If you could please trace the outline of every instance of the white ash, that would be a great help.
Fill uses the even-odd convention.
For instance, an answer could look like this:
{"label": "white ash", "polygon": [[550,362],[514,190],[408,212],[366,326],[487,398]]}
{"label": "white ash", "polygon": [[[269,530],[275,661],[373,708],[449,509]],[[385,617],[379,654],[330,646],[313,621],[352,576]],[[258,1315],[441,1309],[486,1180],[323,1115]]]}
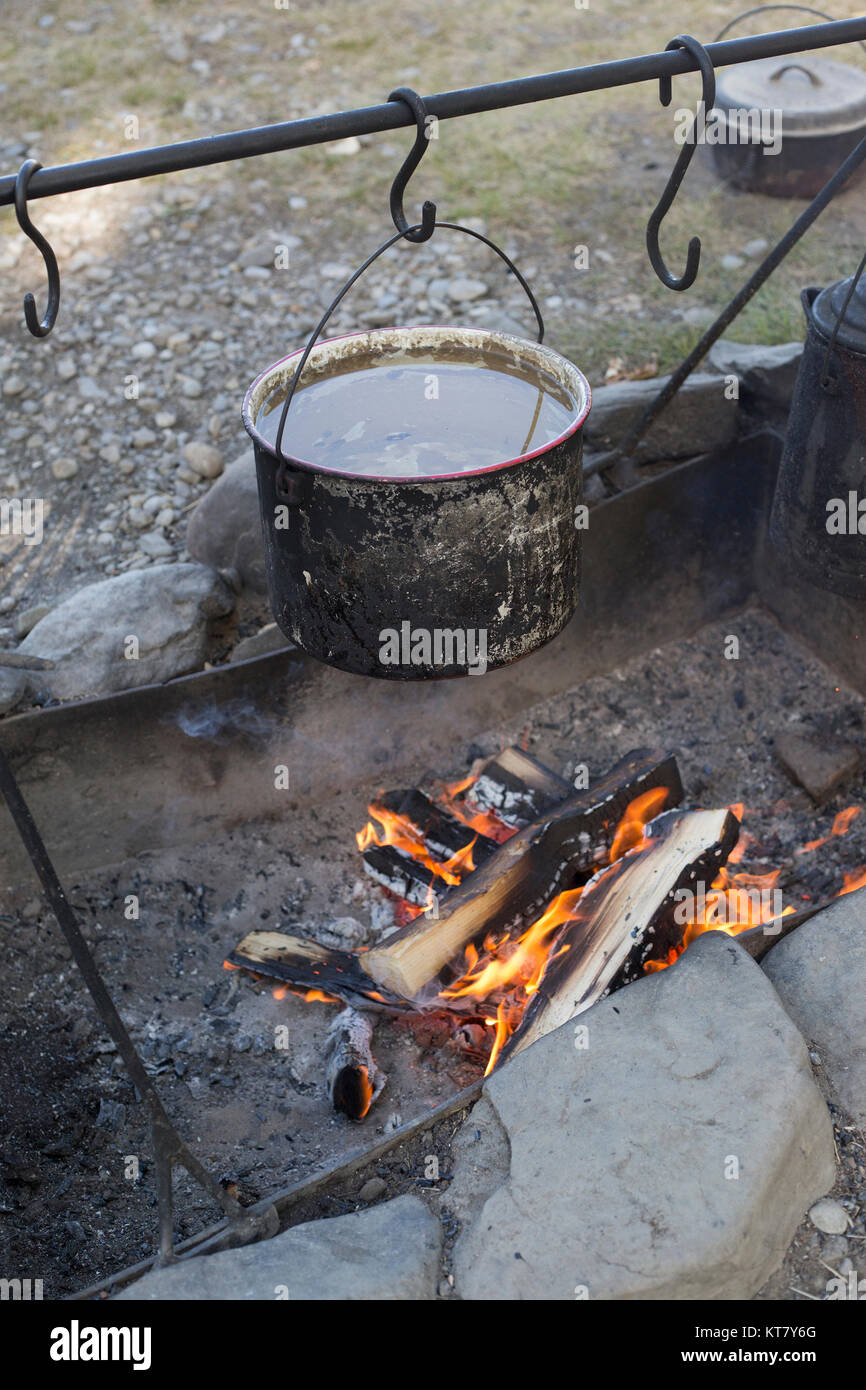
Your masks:
{"label": "white ash", "polygon": [[318,940],[324,944],[337,946],[347,949],[356,949],[369,941],[370,931],[368,927],[353,917],[347,916],[332,920],[317,930],[316,935]]}

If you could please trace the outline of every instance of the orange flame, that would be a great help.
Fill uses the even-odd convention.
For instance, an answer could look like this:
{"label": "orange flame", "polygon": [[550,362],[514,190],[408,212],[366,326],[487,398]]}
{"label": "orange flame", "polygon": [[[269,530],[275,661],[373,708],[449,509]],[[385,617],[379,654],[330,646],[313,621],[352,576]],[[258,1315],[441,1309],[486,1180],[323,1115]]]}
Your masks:
{"label": "orange flame", "polygon": [[[538,990],[548,966],[570,947],[562,941],[562,928],[577,918],[581,887],[558,894],[542,915],[515,939],[508,932],[487,934],[480,949],[472,942],[465,948],[462,975],[440,993],[440,999],[452,1009],[465,999],[482,1000],[496,1014],[481,1015],[494,1036],[485,1076],[493,1069],[506,1042],[519,1025],[531,997]],[[644,963],[647,974],[668,968],[698,936],[708,931],[722,931],[732,936],[794,912],[794,907],[779,908],[776,888],[781,870],[764,873],[733,872],[755,840],[748,831],[741,831],[738,842],[708,891],[698,892],[684,926],[682,941],[662,959]],[[472,843],[442,865],[432,859],[416,829],[409,822],[374,803],[368,809],[383,828],[379,833],[371,823],[356,837],[361,850],[372,843],[395,845],[428,868],[438,878],[451,885],[473,869]],[[659,814],[668,798],[665,788],[652,788],[633,799],[615,829],[606,861],[610,866],[648,847],[647,824]],[[459,799],[477,780],[472,776],[443,787],[447,809],[473,828],[501,842],[515,832],[489,812],[476,815]],[[831,835],[845,835],[863,808],[854,805],[835,815]],[[839,895],[866,887],[865,868],[844,875],[845,885]],[[746,812],[745,803],[733,803],[729,809],[741,822]],[[797,852],[806,852],[828,842],[830,835],[809,843]],[[433,904],[435,885],[431,885],[427,909]]]}
{"label": "orange flame", "polygon": [[495,1033],[493,1047],[484,1073],[485,1077],[493,1070],[502,1048],[516,1026],[517,1020],[509,1021],[508,1012],[506,1001],[502,1000],[498,1006],[495,1020],[487,1020],[491,1024],[495,1023]]}
{"label": "orange flame", "polygon": [[460,979],[443,991],[441,998],[454,999],[468,996],[485,997],[497,990],[518,986],[527,997],[536,991],[547,964],[559,953],[551,954],[552,938],[561,926],[575,917],[574,908],[582,892],[582,887],[559,894],[539,919],[514,941],[506,934],[497,938],[490,933],[483,944],[486,956],[480,966],[478,950],[470,943],[465,952],[466,969]]}
{"label": "orange flame", "polygon": [[370,816],[381,824],[381,831],[377,831],[371,820],[356,836],[357,846],[362,852],[372,844],[379,846],[393,846],[419,863],[450,886],[459,884],[464,874],[474,870],[472,852],[477,836],[465,846],[444,862],[436,861],[430,854],[419,832],[406,817],[397,814],[374,802],[368,808]]}
{"label": "orange flame", "polygon": [[843,896],[866,886],[866,868],[861,868],[860,870],[843,873],[844,882],[844,886],[836,896]]}
{"label": "orange flame", "polygon": [[[771,895],[781,871],[773,871],[765,874],[731,873],[729,868],[724,868],[711,885],[712,891],[706,895],[701,914],[686,921],[682,943],[670,950],[665,958],[646,962],[643,968],[647,974],[668,968],[696,937],[709,930],[720,930],[734,936],[752,927],[763,925],[777,917],[790,915],[795,909],[789,905],[778,913]],[[830,834],[807,842],[794,852],[799,855],[814,851],[829,843],[833,836],[845,836],[863,808],[856,804],[846,808],[835,816]],[[866,886],[866,867],[853,871],[843,871],[844,886],[835,896],[842,896]],[[741,860],[746,848],[754,838],[744,831],[728,860],[728,866]],[[740,818],[745,809],[742,804],[729,807]]]}
{"label": "orange flame", "polygon": [[[441,991],[440,998],[448,1003],[470,997],[496,1004],[496,1016],[486,1021],[497,1030],[486,1074],[492,1069],[506,1041],[518,1026],[531,997],[537,990],[548,966],[568,949],[568,945],[558,943],[562,928],[578,916],[577,908],[583,889],[579,887],[560,893],[526,931],[514,939],[507,933],[487,933],[481,953],[472,942],[465,948],[463,973],[455,982]],[[639,794],[630,802],[615,830],[608,858],[611,864],[631,852],[640,852],[647,843],[645,826],[662,808],[668,796],[666,788],[654,788]]]}
{"label": "orange flame", "polygon": [[794,912],[790,906],[777,913],[773,891],[782,871],[775,870],[762,874],[742,872],[733,874],[724,866],[712,883],[710,891],[695,901],[697,913],[686,918],[684,933],[681,942],[670,950],[665,958],[647,961],[644,966],[645,973],[654,973],[674,963],[688,946],[699,936],[708,931],[722,931],[731,936]]}
{"label": "orange flame", "polygon": [[609,862],[614,862],[632,849],[644,849],[647,842],[644,832],[646,824],[660,812],[668,796],[667,790],[663,787],[653,788],[638,795],[628,806],[615,832],[610,851]]}
{"label": "orange flame", "polygon": [[442,783],[442,791],[444,799],[450,802],[468,790],[477,781],[477,777],[474,772],[470,772],[466,777],[457,781],[450,783]]}
{"label": "orange flame", "polygon": [[804,844],[794,852],[798,855],[812,852],[828,844],[833,836],[845,836],[854,820],[860,815],[862,807],[855,804],[838,813],[835,817],[829,835],[817,838]]}

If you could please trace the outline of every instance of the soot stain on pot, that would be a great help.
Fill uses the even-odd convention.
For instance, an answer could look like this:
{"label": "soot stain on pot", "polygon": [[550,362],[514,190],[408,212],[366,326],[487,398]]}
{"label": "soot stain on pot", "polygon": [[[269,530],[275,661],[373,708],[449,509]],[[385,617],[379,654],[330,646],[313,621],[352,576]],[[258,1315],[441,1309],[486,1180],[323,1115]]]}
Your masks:
{"label": "soot stain on pot", "polygon": [[[296,557],[294,581],[319,601],[331,661],[343,661],[348,649],[339,636],[340,626],[366,647],[378,651],[383,629],[398,628],[404,620],[423,628],[485,628],[488,648],[498,665],[523,655],[527,639],[533,647],[547,639],[552,619],[561,627],[570,615],[578,570],[562,557],[580,490],[569,485],[568,475],[554,472],[527,485],[513,476],[504,483],[504,498],[487,496],[476,478],[454,484],[446,499],[436,499],[431,488],[387,486],[394,503],[383,522],[382,509],[363,493],[345,498],[353,523],[348,529],[338,513],[332,525],[318,526],[319,508],[298,515],[301,553],[317,557],[308,582]],[[484,615],[464,577],[477,566],[479,551],[485,555],[487,591],[496,590],[495,610]],[[423,610],[410,597],[412,585],[436,576],[435,603]],[[439,508],[441,521],[432,534],[425,534],[425,520],[430,507]],[[521,618],[521,635],[513,641],[508,622],[517,604]],[[453,670],[425,668],[408,676],[457,674]],[[308,635],[290,619],[290,630],[305,646]],[[397,593],[397,601],[384,608],[389,589]],[[537,460],[520,467],[519,473],[538,465]],[[343,493],[342,480],[329,480]]]}

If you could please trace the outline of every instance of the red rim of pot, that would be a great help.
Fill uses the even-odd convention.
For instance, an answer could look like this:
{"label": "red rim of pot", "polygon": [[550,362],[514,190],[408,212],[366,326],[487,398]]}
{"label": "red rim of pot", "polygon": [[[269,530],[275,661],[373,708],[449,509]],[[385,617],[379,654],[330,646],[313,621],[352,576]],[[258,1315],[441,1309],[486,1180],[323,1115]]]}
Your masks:
{"label": "red rim of pot", "polygon": [[[579,379],[585,396],[583,409],[565,431],[552,440],[529,452],[499,463],[451,474],[437,474],[424,477],[400,477],[355,473],[326,467],[285,454],[285,458],[292,466],[305,471],[357,481],[399,484],[424,484],[475,477],[513,467],[546,453],[576,433],[583,425],[591,407],[591,388],[584,374],[566,358],[545,345],[521,339],[517,335],[502,333],[504,337],[562,358]],[[305,348],[300,348],[268,367],[253,381],[245,396],[242,409],[242,419],[247,432],[255,442],[277,462],[275,447],[259,432],[251,412],[251,401],[259,385],[287,363],[301,356]],[[359,330],[318,341],[316,348],[323,347],[374,333],[409,332],[414,329],[435,328],[462,334],[478,334],[486,337],[499,330],[461,327],[437,324],[423,324]]]}

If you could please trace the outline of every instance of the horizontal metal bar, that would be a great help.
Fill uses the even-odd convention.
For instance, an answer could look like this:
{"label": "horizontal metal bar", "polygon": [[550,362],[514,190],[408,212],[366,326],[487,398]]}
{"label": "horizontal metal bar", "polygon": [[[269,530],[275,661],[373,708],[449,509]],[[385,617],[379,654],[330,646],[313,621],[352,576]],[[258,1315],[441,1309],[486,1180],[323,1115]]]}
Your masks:
{"label": "horizontal metal bar", "polygon": [[[27,190],[29,200],[235,160],[411,126],[415,121],[406,104],[396,101],[327,115],[228,133],[36,171]],[[431,95],[423,98],[430,114],[444,120],[697,71],[696,61],[685,50],[674,50]],[[747,37],[706,46],[715,67],[866,40],[866,18],[862,17]],[[0,206],[13,203],[15,176],[0,177]]]}

